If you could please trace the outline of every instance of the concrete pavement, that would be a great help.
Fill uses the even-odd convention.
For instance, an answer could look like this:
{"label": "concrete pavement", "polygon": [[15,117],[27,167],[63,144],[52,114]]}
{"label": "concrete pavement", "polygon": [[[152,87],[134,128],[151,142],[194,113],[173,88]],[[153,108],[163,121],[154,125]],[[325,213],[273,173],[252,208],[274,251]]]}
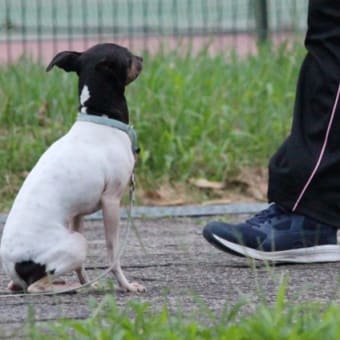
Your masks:
{"label": "concrete pavement", "polygon": [[[26,322],[31,306],[35,312],[35,319],[42,322],[64,318],[87,318],[91,312],[88,306],[89,295],[99,301],[107,294],[115,294],[118,305],[123,305],[132,300],[147,302],[157,311],[166,305],[173,312],[179,311],[190,314],[200,311],[203,305],[219,316],[227,308],[231,308],[243,298],[248,302],[241,308],[243,312],[252,312],[260,301],[274,302],[276,298],[277,290],[284,275],[288,280],[287,296],[292,302],[313,301],[340,301],[339,282],[340,263],[287,265],[271,266],[265,263],[255,262],[248,259],[229,255],[217,250],[205,241],[201,235],[203,225],[216,217],[199,217],[137,218],[134,222],[139,238],[133,227],[126,239],[126,220],[122,222],[122,239],[126,243],[121,262],[127,277],[131,280],[140,282],[146,286],[148,292],[141,294],[126,294],[112,290],[112,278],[108,275],[101,283],[101,288],[82,291],[72,295],[8,297],[0,295],[0,337],[10,336],[16,338],[23,334],[22,326]],[[89,254],[86,266],[91,279],[101,274],[107,264],[102,223],[101,220],[86,221],[84,233],[89,242]],[[6,295],[8,279],[0,268],[0,293]],[[244,219],[246,215],[237,215],[227,214],[222,219],[236,221]],[[72,281],[76,280],[75,276],[65,278]],[[4,224],[0,224],[0,233]]]}

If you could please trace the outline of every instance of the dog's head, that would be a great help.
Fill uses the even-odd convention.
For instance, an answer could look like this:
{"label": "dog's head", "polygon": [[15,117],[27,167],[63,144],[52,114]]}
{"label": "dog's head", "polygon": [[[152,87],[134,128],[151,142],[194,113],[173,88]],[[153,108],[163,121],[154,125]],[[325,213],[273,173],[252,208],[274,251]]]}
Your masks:
{"label": "dog's head", "polygon": [[125,86],[137,78],[142,69],[143,59],[132,54],[128,49],[118,45],[110,43],[105,43],[96,45],[81,53],[73,51],[64,51],[57,54],[48,65],[46,69],[48,71],[57,66],[68,72],[76,72],[79,78],[79,82],[80,104],[81,108],[90,108],[90,111],[100,112],[104,114],[110,114],[114,107],[116,110],[121,100],[125,101],[124,94]]}

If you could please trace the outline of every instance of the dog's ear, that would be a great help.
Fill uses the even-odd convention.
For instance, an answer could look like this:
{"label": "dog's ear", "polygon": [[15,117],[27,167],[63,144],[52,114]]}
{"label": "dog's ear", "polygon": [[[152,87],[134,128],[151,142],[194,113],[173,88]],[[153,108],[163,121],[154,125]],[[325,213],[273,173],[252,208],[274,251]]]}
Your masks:
{"label": "dog's ear", "polygon": [[59,53],[53,58],[49,64],[46,69],[47,72],[51,70],[53,66],[57,66],[63,69],[67,72],[78,72],[79,70],[79,58],[81,54],[80,52],[69,51],[65,51]]}

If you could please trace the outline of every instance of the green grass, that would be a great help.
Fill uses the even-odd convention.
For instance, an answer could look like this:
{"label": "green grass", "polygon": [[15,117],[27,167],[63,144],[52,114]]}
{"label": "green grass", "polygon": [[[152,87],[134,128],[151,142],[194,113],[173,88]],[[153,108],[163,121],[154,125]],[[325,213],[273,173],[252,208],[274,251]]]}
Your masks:
{"label": "green grass", "polygon": [[340,306],[334,303],[326,304],[308,302],[303,304],[296,304],[287,301],[286,290],[286,283],[282,283],[278,291],[276,301],[273,305],[262,303],[257,306],[254,313],[245,313],[241,311],[247,304],[247,300],[224,310],[220,315],[203,308],[198,312],[190,314],[182,314],[178,312],[171,312],[165,306],[159,311],[153,310],[149,304],[133,301],[122,307],[118,307],[113,296],[108,295],[99,303],[92,301],[92,314],[87,320],[63,320],[55,322],[49,322],[42,327],[34,322],[34,315],[27,327],[29,339],[80,339],[146,339],[173,340],[177,339],[190,340],[209,339],[256,340],[303,339],[308,340],[331,339],[340,339]]}
{"label": "green grass", "polygon": [[[187,183],[188,179],[195,177],[204,177],[211,180],[224,181],[235,176],[243,166],[265,167],[269,157],[289,132],[298,70],[304,53],[302,48],[281,48],[263,48],[258,55],[240,59],[235,56],[219,55],[211,57],[204,50],[197,55],[160,54],[155,56],[145,56],[144,71],[138,80],[127,88],[127,94],[131,120],[137,131],[142,150],[137,167],[138,182],[141,187],[156,187],[163,183]],[[42,66],[26,60],[22,60],[14,65],[0,66],[0,211],[7,210],[24,177],[36,162],[40,154],[57,138],[66,132],[75,118],[78,104],[76,76],[56,69],[47,74]]]}

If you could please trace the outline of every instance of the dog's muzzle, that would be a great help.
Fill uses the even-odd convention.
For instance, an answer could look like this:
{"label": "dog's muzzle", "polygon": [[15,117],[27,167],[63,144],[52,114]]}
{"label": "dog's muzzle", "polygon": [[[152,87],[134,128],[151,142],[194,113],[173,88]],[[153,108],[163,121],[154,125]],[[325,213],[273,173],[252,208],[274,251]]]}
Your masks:
{"label": "dog's muzzle", "polygon": [[129,68],[126,84],[127,85],[131,82],[136,79],[142,70],[143,66],[143,58],[138,56],[133,56],[133,58],[130,69]]}

